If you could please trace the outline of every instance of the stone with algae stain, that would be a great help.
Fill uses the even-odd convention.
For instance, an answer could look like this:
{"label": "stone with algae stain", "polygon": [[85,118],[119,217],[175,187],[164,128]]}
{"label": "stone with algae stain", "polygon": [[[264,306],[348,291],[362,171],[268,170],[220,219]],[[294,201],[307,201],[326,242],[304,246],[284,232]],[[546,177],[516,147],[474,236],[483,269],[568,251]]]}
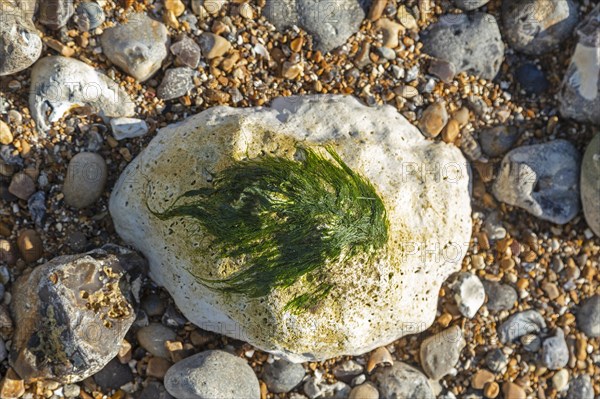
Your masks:
{"label": "stone with algae stain", "polygon": [[[405,335],[424,331],[435,319],[438,293],[441,283],[452,273],[458,270],[471,233],[469,186],[470,171],[460,151],[451,145],[430,142],[392,107],[366,107],[353,98],[341,96],[302,96],[275,99],[270,108],[245,108],[216,107],[161,130],[149,145],[128,167],[120,177],[111,196],[110,209],[116,229],[123,239],[143,252],[149,261],[152,278],[168,290],[186,317],[200,327],[246,341],[262,349],[296,362],[367,352]],[[384,249],[371,256],[340,257],[317,267],[320,273],[304,275],[291,283],[273,287],[264,295],[256,296],[214,288],[207,281],[222,281],[248,269],[256,255],[252,253],[225,256],[206,228],[193,217],[157,217],[156,211],[165,211],[182,194],[194,190],[193,194],[212,192],[227,169],[242,162],[258,162],[262,159],[275,158],[304,162],[300,148],[309,149],[331,160],[330,148],[353,171],[369,182],[383,202],[389,223]],[[289,302],[324,282],[333,287],[312,306],[301,311],[290,309]],[[230,203],[232,207],[245,203],[250,194]],[[317,229],[326,231],[329,226],[325,220]],[[282,247],[281,252],[294,251],[293,247]]]}
{"label": "stone with algae stain", "polygon": [[137,294],[133,288],[138,285],[132,276],[139,275],[136,268],[144,262],[132,251],[112,245],[106,246],[84,254],[60,256],[20,277],[13,287],[12,314],[17,324],[11,352],[10,362],[15,371],[27,382],[48,379],[66,383],[78,382],[100,371],[118,352],[123,338],[136,317]]}

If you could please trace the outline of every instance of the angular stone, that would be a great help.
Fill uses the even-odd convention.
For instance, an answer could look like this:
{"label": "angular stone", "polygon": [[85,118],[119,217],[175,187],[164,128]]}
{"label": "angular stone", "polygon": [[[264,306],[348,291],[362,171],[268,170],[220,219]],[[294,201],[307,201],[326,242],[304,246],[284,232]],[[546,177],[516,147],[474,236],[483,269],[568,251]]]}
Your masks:
{"label": "angular stone", "polygon": [[171,45],[170,49],[173,55],[175,55],[177,63],[184,66],[194,69],[198,67],[201,54],[201,50],[198,44],[192,39],[187,36],[183,36],[180,40]]}
{"label": "angular stone", "polygon": [[502,16],[505,38],[513,49],[531,55],[541,55],[562,44],[569,36],[577,23],[578,17],[577,4],[571,0],[505,0],[502,4]]}
{"label": "angular stone", "polygon": [[222,56],[230,50],[231,46],[228,40],[218,35],[208,32],[204,32],[200,37],[200,47],[203,55],[209,60]]}
{"label": "angular stone", "polygon": [[558,328],[554,336],[546,338],[543,343],[542,350],[542,361],[545,367],[551,370],[558,370],[567,366],[569,359],[569,352],[563,330]]}
{"label": "angular stone", "polygon": [[172,68],[167,70],[160,85],[157,90],[158,97],[164,100],[169,100],[181,97],[185,95],[195,87],[193,77],[197,73],[190,68],[184,67],[180,67],[178,68]]}
{"label": "angular stone", "polygon": [[525,209],[534,216],[559,224],[565,224],[574,218],[580,210],[579,180],[580,172],[580,155],[576,148],[568,141],[560,139],[546,143],[519,147],[506,154],[501,164],[493,189],[494,196],[500,201]]}
{"label": "angular stone", "polygon": [[492,15],[478,12],[473,14],[449,14],[442,16],[423,36],[423,52],[441,60],[453,63],[457,73],[463,72],[490,80],[496,76],[504,58],[504,46],[496,20]]}
{"label": "angular stone", "polygon": [[20,277],[13,286],[12,310],[17,324],[10,355],[10,362],[17,373],[27,381],[38,379],[49,379],[64,383],[71,383],[83,380],[101,370],[119,352],[119,345],[135,318],[135,294],[130,291],[129,277],[124,272],[134,264],[126,265],[126,259],[131,256],[131,251],[111,245],[84,254],[78,255],[60,256]]}
{"label": "angular stone", "polygon": [[120,140],[139,137],[144,135],[149,131],[146,121],[135,118],[113,118],[110,122],[112,132],[115,139]]}
{"label": "angular stone", "polygon": [[396,362],[393,366],[381,368],[374,374],[374,382],[376,383],[382,399],[400,398],[405,399],[434,399],[435,397],[428,380],[426,376],[418,370],[402,362]]}
{"label": "angular stone", "polygon": [[600,124],[600,112],[596,112],[600,107],[600,4],[598,4],[578,27],[576,31],[579,39],[568,68],[565,74],[559,96],[559,110],[562,115],[586,123]]}
{"label": "angular stone", "polygon": [[483,6],[489,2],[489,0],[454,0],[454,2],[458,8],[459,8],[466,11],[470,11],[479,8]]}
{"label": "angular stone", "polygon": [[357,32],[362,22],[365,18],[365,10],[369,7],[370,1],[364,2],[357,0],[341,0],[334,3],[321,2],[317,0],[268,0],[262,14],[279,30],[283,31],[295,25],[301,27],[314,37],[317,49],[324,52],[330,51],[344,44],[350,36]]}
{"label": "angular stone", "polygon": [[2,22],[0,25],[0,76],[11,75],[27,68],[35,62],[40,57],[42,49],[42,41],[32,21],[32,17],[35,11],[36,1],[34,0],[16,2],[12,1],[2,1],[0,9],[0,18]]}
{"label": "angular stone", "polygon": [[27,174],[23,172],[20,172],[12,176],[11,182],[8,189],[11,194],[22,200],[26,200],[35,192],[36,188],[35,183],[31,177]]}
{"label": "angular stone", "polygon": [[167,56],[170,42],[166,26],[160,22],[152,19],[145,14],[135,14],[130,16],[128,22],[105,30],[100,39],[103,51],[110,61],[141,82],[147,80],[159,70],[163,61]]}
{"label": "angular stone", "polygon": [[57,56],[50,56],[42,59],[36,63],[31,72],[31,87],[29,99],[29,107],[39,133],[45,134],[50,128],[50,124],[57,121],[73,108],[82,107],[88,107],[103,117],[117,117],[130,116],[134,114],[135,104],[124,89],[115,82],[83,62],[69,58]]}
{"label": "angular stone", "polygon": [[501,342],[504,344],[514,341],[528,334],[537,334],[547,327],[544,318],[535,310],[531,309],[529,310],[523,311],[513,314],[498,327],[498,336]]}
{"label": "angular stone", "polygon": [[[110,203],[110,210],[117,231],[125,241],[142,250],[150,260],[153,278],[170,292],[184,315],[201,328],[232,335],[262,349],[294,361],[329,358],[345,354],[360,354],[389,343],[403,335],[423,330],[433,322],[437,307],[437,295],[442,281],[459,268],[462,251],[445,253],[423,259],[424,243],[445,243],[444,250],[449,246],[457,248],[469,239],[471,232],[470,201],[468,193],[469,171],[462,169],[466,163],[460,151],[454,147],[428,141],[392,107],[366,107],[353,98],[340,96],[307,96],[275,99],[271,108],[213,108],[176,125],[161,130],[141,155],[130,164],[115,186]],[[328,275],[337,286],[311,310],[297,314],[286,308],[288,302],[305,291],[306,287],[301,281],[287,288],[276,288],[265,298],[251,298],[244,294],[229,295],[209,288],[188,273],[191,267],[206,277],[222,264],[222,259],[200,239],[196,248],[189,247],[189,229],[199,230],[196,222],[185,218],[178,222],[158,220],[149,210],[163,210],[176,197],[194,187],[209,187],[216,174],[237,159],[255,159],[265,151],[280,157],[293,156],[299,142],[318,151],[322,143],[335,143],[335,150],[350,168],[370,179],[378,191],[387,210],[390,238],[404,244],[387,248],[396,260],[371,263],[362,261],[330,269]],[[422,165],[444,165],[434,169],[421,170]],[[404,323],[410,323],[415,329],[398,329]],[[406,237],[419,238],[415,243]]]}
{"label": "angular stone", "polygon": [[420,354],[421,364],[426,374],[432,379],[437,380],[450,373],[451,371],[458,362],[462,350],[466,345],[462,331],[459,326],[453,326],[435,335],[429,337],[422,342],[420,348]]}

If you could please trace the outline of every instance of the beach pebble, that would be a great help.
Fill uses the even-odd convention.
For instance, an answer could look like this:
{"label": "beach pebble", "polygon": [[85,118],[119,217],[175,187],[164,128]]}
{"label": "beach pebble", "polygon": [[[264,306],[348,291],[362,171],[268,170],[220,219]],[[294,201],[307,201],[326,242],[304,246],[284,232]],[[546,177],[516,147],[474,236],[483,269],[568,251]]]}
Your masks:
{"label": "beach pebble", "polygon": [[177,334],[173,330],[158,323],[150,323],[149,325],[142,328],[137,332],[136,337],[141,347],[142,347],[148,352],[155,356],[161,357],[166,359],[170,359],[170,354],[165,345],[166,341],[172,341],[176,339]]}
{"label": "beach pebble", "polygon": [[372,383],[368,382],[357,386],[353,388],[350,394],[349,399],[379,399],[380,395],[376,387]]}
{"label": "beach pebble", "polygon": [[164,380],[165,387],[170,394],[179,399],[239,398],[250,399],[261,399],[258,379],[252,369],[245,360],[221,350],[209,350],[192,356],[178,362],[168,370]]}
{"label": "beach pebble", "polygon": [[506,367],[508,363],[508,359],[504,353],[501,349],[493,349],[486,354],[485,359],[485,363],[488,368],[494,372],[498,373],[502,371]]}
{"label": "beach pebble", "polygon": [[57,30],[66,25],[68,21],[74,12],[73,1],[71,0],[51,0],[47,1],[39,2],[38,17],[39,22],[44,25],[53,30]]}
{"label": "beach pebble", "polygon": [[593,338],[600,337],[600,295],[594,295],[583,302],[580,307],[577,313],[577,324],[580,330],[589,338]]}
{"label": "beach pebble", "polygon": [[450,373],[454,367],[458,362],[462,349],[466,346],[462,331],[459,326],[453,326],[435,335],[428,337],[421,343],[420,350],[420,355],[421,365],[426,374],[432,379],[437,380]]}
{"label": "beach pebble", "polygon": [[556,372],[552,378],[552,384],[555,389],[560,392],[561,391],[566,388],[569,382],[569,373],[567,369],[561,369],[557,372]]}
{"label": "beach pebble", "polygon": [[456,74],[456,66],[451,62],[446,61],[435,58],[433,58],[430,62],[428,69],[428,73],[438,77],[441,80],[446,83],[450,83],[453,79]]}
{"label": "beach pebble", "polygon": [[169,394],[163,384],[157,381],[150,381],[144,388],[141,392],[138,399],[173,399],[173,396]]}
{"label": "beach pebble", "polygon": [[321,397],[339,399],[344,399],[348,397],[351,390],[350,386],[345,383],[338,381],[329,384],[320,377],[312,376],[303,384],[303,392],[307,395],[309,399],[316,399]]}
{"label": "beach pebble", "polygon": [[122,364],[117,358],[113,358],[106,366],[93,376],[94,381],[105,391],[116,389],[118,389],[122,386],[134,380],[134,376],[131,370],[127,364]]}
{"label": "beach pebble", "polygon": [[0,144],[5,145],[11,144],[13,140],[13,136],[10,128],[5,122],[0,120]]}
{"label": "beach pebble", "polygon": [[221,36],[208,32],[204,32],[200,37],[200,46],[203,56],[210,60],[222,56],[226,53],[231,49],[231,45],[229,41]]}
{"label": "beach pebble", "polygon": [[[117,355],[121,342],[136,317],[135,304],[136,291],[134,287],[140,283],[124,271],[135,265],[128,260],[144,261],[130,250],[112,245],[101,248],[84,254],[60,256],[22,275],[13,285],[11,306],[16,324],[16,330],[12,341],[11,362],[17,373],[26,380],[47,379],[65,383],[74,383],[85,379],[97,373]],[[40,362],[36,359],[52,359],[52,361]],[[118,377],[121,373],[115,373],[112,379]],[[60,338],[55,335],[60,332]]]}
{"label": "beach pebble", "polygon": [[559,328],[556,331],[555,335],[547,338],[543,341],[542,350],[542,361],[545,367],[551,370],[557,370],[567,366],[569,358],[569,352],[563,330]]}
{"label": "beach pebble", "polygon": [[453,64],[457,73],[462,72],[491,80],[497,75],[504,58],[504,46],[496,20],[492,15],[481,13],[468,14],[448,14],[440,17],[439,21],[433,24],[423,37],[423,52],[441,60],[444,60]]}
{"label": "beach pebble", "polygon": [[113,136],[118,140],[139,137],[145,135],[148,131],[148,127],[146,121],[135,118],[130,118],[122,117],[120,118],[114,118],[110,120],[110,124]]}
{"label": "beach pebble", "polygon": [[67,384],[63,386],[63,393],[66,398],[74,398],[79,397],[80,393],[81,393],[81,389],[78,385],[74,384]]}
{"label": "beach pebble", "polygon": [[22,172],[14,174],[11,180],[8,190],[11,194],[20,199],[26,200],[35,192],[36,188],[34,180],[26,173]]}
{"label": "beach pebble", "polygon": [[364,369],[362,365],[357,362],[353,360],[349,360],[335,366],[333,370],[333,375],[337,378],[343,380],[351,379],[357,375],[362,373]]}
{"label": "beach pebble", "polygon": [[515,383],[511,382],[504,382],[502,385],[502,391],[504,395],[504,398],[517,399],[526,399],[526,393],[524,389],[520,386]]}
{"label": "beach pebble", "polygon": [[39,235],[35,230],[31,229],[27,229],[20,232],[17,241],[17,245],[21,254],[21,256],[25,262],[30,263],[34,262],[41,258],[43,254],[43,244],[41,239]]}
{"label": "beach pebble", "polygon": [[505,38],[513,49],[531,55],[541,55],[563,43],[570,35],[577,23],[578,17],[577,6],[573,0],[531,0],[527,1],[517,0],[505,0],[502,4],[502,17],[504,28],[503,32]]}
{"label": "beach pebble", "polygon": [[542,315],[538,312],[536,310],[530,309],[513,314],[498,327],[498,336],[501,342],[505,344],[514,341],[527,334],[537,334],[546,328],[546,323]]}
{"label": "beach pebble", "polygon": [[158,71],[168,54],[169,39],[167,27],[160,22],[152,19],[144,14],[135,14],[130,16],[127,22],[105,30],[100,39],[103,52],[110,61],[141,82],[148,79]]}
{"label": "beach pebble", "polygon": [[194,88],[194,83],[193,78],[196,73],[193,69],[186,67],[179,67],[177,68],[171,68],[166,70],[162,81],[157,90],[158,97],[164,100],[170,100],[184,96]]}
{"label": "beach pebble", "polygon": [[419,127],[424,134],[429,137],[437,137],[448,122],[448,115],[445,104],[442,102],[436,102],[427,107],[423,113],[419,121]]}
{"label": "beach pebble", "polygon": [[585,152],[582,163],[580,183],[581,187],[581,200],[586,221],[591,230],[598,236],[600,236],[600,132],[593,137]]}
{"label": "beach pebble", "polygon": [[466,272],[462,272],[457,274],[449,285],[453,292],[458,308],[462,315],[468,318],[473,318],[485,301],[485,289],[480,279],[474,274]]}
{"label": "beach pebble", "polygon": [[534,64],[530,63],[526,63],[521,65],[516,69],[515,74],[517,80],[521,88],[528,94],[532,94],[539,95],[545,92],[549,87],[549,82],[545,75],[545,73]]}
{"label": "beach pebble", "polygon": [[78,209],[84,208],[93,204],[98,200],[103,193],[107,178],[107,166],[105,161],[99,154],[87,152],[82,152],[75,155],[69,163],[67,170],[67,174],[64,180],[63,189],[64,199],[66,204]]}
{"label": "beach pebble", "polygon": [[298,385],[299,385],[306,373],[304,367],[300,364],[290,362],[284,359],[280,359],[270,363],[266,363],[262,373],[261,378],[267,385],[270,392],[279,393],[285,393],[290,391]]}
{"label": "beach pebble", "polygon": [[90,1],[88,2],[81,2],[77,7],[75,12],[76,12],[74,19],[80,31],[85,32],[96,29],[97,28],[104,23],[106,17],[105,16],[103,8],[99,4],[95,2]]}
{"label": "beach pebble", "polygon": [[483,6],[489,2],[489,0],[454,0],[455,5],[459,8],[465,11],[470,11],[479,8]]}
{"label": "beach pebble", "polygon": [[381,398],[384,399],[400,398],[405,399],[434,399],[435,397],[427,377],[421,372],[415,368],[403,362],[395,362],[393,366],[381,368],[374,374],[374,381],[376,384]]}
{"label": "beach pebble", "polygon": [[177,64],[188,67],[193,69],[197,68],[200,60],[201,52],[200,46],[192,39],[187,36],[183,36],[180,40],[172,44],[170,48],[172,54],[175,55]]}
{"label": "beach pebble", "polygon": [[[10,266],[14,265],[17,261],[18,255],[16,247],[9,241],[4,239],[0,239],[0,261],[4,262]],[[6,285],[6,282],[1,283]]]}
{"label": "beach pebble", "polygon": [[576,377],[571,380],[566,398],[569,399],[594,399],[594,390],[592,382],[590,376],[585,374]]}
{"label": "beach pebble", "polygon": [[8,368],[6,373],[0,382],[0,398],[15,399],[22,397],[25,393],[25,387],[24,382],[15,372],[12,368]]}
{"label": "beach pebble", "polygon": [[483,285],[485,289],[488,300],[486,305],[488,310],[494,312],[498,312],[504,310],[511,310],[519,298],[515,289],[509,285],[491,281],[484,280]]}
{"label": "beach pebble", "polygon": [[145,296],[142,298],[141,305],[142,308],[146,313],[149,317],[161,316],[165,313],[166,305],[165,301],[157,294],[153,293]]}
{"label": "beach pebble", "polygon": [[316,49],[325,52],[330,51],[344,44],[350,36],[357,32],[366,15],[362,2],[358,0],[340,0],[336,2],[334,7],[325,7],[315,0],[291,0],[282,2],[278,0],[267,0],[262,14],[281,32],[295,25],[302,28],[312,36],[316,43]]}
{"label": "beach pebble", "polygon": [[574,146],[566,140],[559,139],[545,143],[519,147],[506,154],[501,164],[499,172],[493,187],[493,193],[499,201],[525,209],[534,216],[559,224],[565,224],[575,217],[580,209],[579,180],[580,172],[580,154]]}
{"label": "beach pebble", "polygon": [[600,53],[600,4],[598,4],[577,28],[578,41],[573,54],[568,68],[564,76],[562,85],[558,95],[560,112],[563,116],[584,122],[600,125],[600,112],[596,112],[600,107],[600,63],[598,54]]}
{"label": "beach pebble", "polygon": [[31,65],[40,57],[43,45],[37,30],[32,21],[32,17],[36,6],[36,0],[30,0],[28,1],[21,1],[17,4],[8,1],[2,2],[0,30],[0,76],[10,75],[25,69]]}
{"label": "beach pebble", "polygon": [[484,129],[479,134],[479,141],[482,151],[487,155],[491,157],[497,157],[502,155],[512,148],[517,141],[520,134],[517,128],[513,126],[507,126],[502,125]]}

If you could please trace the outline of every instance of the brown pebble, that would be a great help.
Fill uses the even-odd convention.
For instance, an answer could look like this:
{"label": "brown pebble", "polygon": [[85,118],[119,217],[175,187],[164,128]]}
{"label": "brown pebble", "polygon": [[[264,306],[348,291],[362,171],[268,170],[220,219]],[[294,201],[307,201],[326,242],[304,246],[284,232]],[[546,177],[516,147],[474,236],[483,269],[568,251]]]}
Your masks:
{"label": "brown pebble", "polygon": [[43,244],[41,239],[36,231],[31,229],[28,229],[21,231],[17,240],[17,245],[22,257],[27,263],[31,263],[36,261],[42,257],[43,251]]}
{"label": "brown pebble", "polygon": [[13,140],[13,136],[9,126],[3,121],[0,121],[0,144],[5,145],[11,144]]}
{"label": "brown pebble", "polygon": [[506,382],[502,384],[502,390],[505,398],[516,399],[526,399],[526,394],[523,388],[516,384],[512,382]]}
{"label": "brown pebble", "polygon": [[23,172],[20,172],[14,175],[9,186],[9,192],[15,196],[23,200],[27,200],[36,190],[35,183],[31,177],[27,174]]}
{"label": "brown pebble", "polygon": [[484,396],[487,398],[492,399],[496,398],[499,394],[500,390],[498,383],[494,382],[487,383],[484,389]]}
{"label": "brown pebble", "polygon": [[0,239],[0,262],[4,262],[10,266],[16,264],[18,256],[17,255],[16,250],[13,244],[9,240]]}
{"label": "brown pebble", "polygon": [[228,40],[218,35],[208,32],[204,32],[200,37],[200,46],[202,50],[202,53],[208,60],[222,56],[230,50],[231,46]]}
{"label": "brown pebble", "polygon": [[418,29],[418,25],[416,20],[412,14],[405,5],[399,5],[396,17],[401,24],[405,27],[410,30],[414,30]]}
{"label": "brown pebble", "polygon": [[483,369],[479,369],[473,376],[471,380],[471,384],[472,388],[479,390],[483,389],[487,383],[493,382],[496,376],[490,371]]}
{"label": "brown pebble", "polygon": [[379,399],[379,393],[376,387],[370,382],[367,382],[360,385],[354,387],[350,392],[349,399]]}
{"label": "brown pebble", "polygon": [[383,47],[394,49],[398,47],[399,43],[399,34],[403,34],[405,30],[403,26],[397,23],[386,18],[378,20],[376,24],[377,29],[382,30],[383,42]]}
{"label": "brown pebble", "polygon": [[147,376],[152,377],[159,379],[163,379],[168,369],[171,367],[172,363],[166,359],[159,357],[152,357],[148,362],[146,372]]}
{"label": "brown pebble", "polygon": [[370,356],[368,361],[366,371],[370,373],[377,367],[382,365],[387,366],[393,365],[393,359],[391,355],[388,350],[384,347],[380,347],[373,351]]}
{"label": "brown pebble", "polygon": [[7,399],[19,398],[24,395],[25,391],[24,381],[14,372],[12,368],[9,368],[6,373],[6,374],[0,383],[0,398]]}
{"label": "brown pebble", "polygon": [[387,0],[374,0],[371,5],[371,6],[369,10],[368,17],[371,21],[375,21],[379,19],[382,15],[385,8],[387,4]]}
{"label": "brown pebble", "polygon": [[581,337],[577,339],[575,347],[575,354],[578,360],[586,360],[587,356],[587,347],[588,343],[586,338],[585,337]]}
{"label": "brown pebble", "polygon": [[455,119],[459,124],[460,128],[464,127],[468,122],[469,120],[469,111],[466,107],[462,107],[453,114],[453,119]]}
{"label": "brown pebble", "polygon": [[0,222],[0,235],[5,237],[9,237],[12,233],[12,230],[10,226],[4,223]]}
{"label": "brown pebble", "polygon": [[460,131],[459,123],[454,119],[450,119],[446,126],[445,127],[442,133],[442,138],[444,142],[449,143],[454,143],[457,138]]}
{"label": "brown pebble", "polygon": [[542,289],[547,295],[550,300],[554,300],[560,296],[560,292],[556,284],[552,283],[544,282],[542,285]]}
{"label": "brown pebble", "polygon": [[291,50],[295,52],[299,52],[301,49],[303,45],[304,40],[303,37],[299,36],[293,40],[292,41],[290,45]]}
{"label": "brown pebble", "polygon": [[419,125],[423,133],[430,137],[437,137],[445,126],[448,120],[448,115],[445,106],[445,104],[441,102],[436,102],[438,103],[431,104],[423,113],[419,122]]}
{"label": "brown pebble", "polygon": [[174,16],[178,17],[182,15],[185,11],[185,6],[182,2],[181,0],[165,0],[164,3],[165,9],[169,11],[173,12]]}
{"label": "brown pebble", "polygon": [[122,343],[121,344],[117,357],[120,363],[123,364],[127,364],[132,358],[132,347],[130,343],[126,340],[124,339]]}
{"label": "brown pebble", "polygon": [[287,79],[294,79],[300,75],[300,74],[303,70],[303,65],[301,64],[295,64],[287,61],[283,63],[281,72],[282,76],[283,77]]}

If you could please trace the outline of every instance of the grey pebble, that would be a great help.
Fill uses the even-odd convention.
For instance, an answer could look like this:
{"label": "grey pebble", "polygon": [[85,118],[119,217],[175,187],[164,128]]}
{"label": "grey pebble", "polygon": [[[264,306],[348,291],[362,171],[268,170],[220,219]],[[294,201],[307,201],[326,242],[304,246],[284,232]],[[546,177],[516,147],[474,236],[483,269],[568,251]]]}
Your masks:
{"label": "grey pebble", "polygon": [[61,28],[66,25],[68,21],[74,12],[73,1],[71,0],[48,0],[39,2],[38,17],[39,22],[51,29],[56,30]]}
{"label": "grey pebble", "polygon": [[450,373],[458,362],[462,350],[466,345],[462,331],[459,326],[453,326],[441,332],[427,338],[421,343],[420,350],[420,358],[423,369],[430,378],[437,380]]}
{"label": "grey pebble", "polygon": [[484,280],[483,283],[487,296],[488,300],[486,305],[489,311],[496,312],[504,310],[511,310],[514,306],[518,299],[517,291],[512,287],[508,285],[496,282]]}
{"label": "grey pebble", "polygon": [[569,352],[563,330],[558,328],[554,336],[546,338],[543,342],[542,351],[542,361],[545,366],[546,367],[551,370],[558,370],[567,366],[569,359]]}
{"label": "grey pebble", "polygon": [[193,79],[195,71],[190,68],[182,67],[168,69],[165,73],[163,79],[157,90],[158,97],[164,100],[170,100],[181,97],[185,95],[195,87]]}
{"label": "grey pebble", "polygon": [[325,398],[342,399],[347,399],[351,391],[350,386],[340,381],[330,384],[323,381],[319,378],[311,377],[304,383],[303,388],[304,393],[311,399],[315,399],[323,397]]}
{"label": "grey pebble", "polygon": [[560,45],[568,38],[577,23],[578,18],[577,5],[571,0],[504,0],[502,4],[502,16],[505,38],[515,50],[531,55],[541,55]]}
{"label": "grey pebble", "polygon": [[520,135],[519,130],[513,126],[504,126],[503,125],[489,128],[482,130],[479,134],[479,142],[484,153],[491,157],[497,157],[502,155],[512,148],[517,141]]}
{"label": "grey pebble", "polygon": [[[10,2],[2,2],[2,23],[0,23],[0,76],[11,75],[27,68],[35,62],[40,57],[43,46],[42,41],[31,19],[36,2],[32,0],[21,2],[23,7],[31,7],[29,13],[17,7],[13,7]],[[3,107],[4,101],[0,100],[0,111]]]}
{"label": "grey pebble", "polygon": [[158,323],[150,323],[149,325],[138,330],[136,336],[139,343],[146,351],[156,356],[168,359],[170,358],[169,353],[165,346],[165,342],[168,340],[175,340],[177,334],[173,330]]}
{"label": "grey pebble", "polygon": [[380,398],[385,399],[434,399],[435,397],[428,380],[426,376],[414,367],[402,362],[396,362],[390,367],[379,368],[375,374],[373,379],[376,384],[380,394]]}
{"label": "grey pebble", "polygon": [[74,18],[79,30],[84,32],[92,30],[98,28],[105,20],[105,16],[103,8],[97,3],[91,1],[87,2],[83,2],[78,5],[76,9],[76,14]]}
{"label": "grey pebble", "polygon": [[173,396],[169,394],[163,384],[159,382],[155,381],[150,381],[144,388],[141,392],[138,399],[173,399]]}
{"label": "grey pebble", "polygon": [[504,46],[496,20],[492,15],[481,13],[475,13],[471,15],[463,14],[447,14],[441,17],[438,22],[434,23],[428,32],[423,34],[423,52],[441,60],[444,60],[453,64],[457,73],[464,72],[487,79],[493,79],[497,74],[504,58]]}
{"label": "grey pebble", "polygon": [[581,375],[574,378],[570,381],[569,387],[566,399],[594,399],[594,390],[593,385],[591,379],[589,375]]}
{"label": "grey pebble", "polygon": [[170,394],[179,399],[200,399],[231,398],[260,399],[260,393],[259,382],[254,372],[245,360],[221,350],[209,350],[192,356],[178,362],[167,371],[164,380],[165,387]]}
{"label": "grey pebble", "polygon": [[583,302],[583,303],[577,313],[576,319],[579,328],[587,337],[592,338],[600,337],[600,295],[594,295]]}
{"label": "grey pebble", "polygon": [[113,358],[103,369],[94,375],[94,381],[104,390],[117,389],[126,384],[134,380],[134,376],[133,373],[127,364],[121,364],[117,358]]}
{"label": "grey pebble", "polygon": [[504,353],[501,349],[493,349],[487,353],[485,359],[485,363],[488,368],[493,372],[500,373],[508,364],[508,359]]}
{"label": "grey pebble", "polygon": [[107,178],[107,166],[105,161],[99,154],[87,152],[82,152],[75,155],[69,163],[63,186],[64,199],[66,204],[78,209],[84,208],[93,204],[98,200],[103,193]]}
{"label": "grey pebble", "polygon": [[597,133],[588,146],[584,155],[582,164],[580,181],[582,206],[584,211],[585,218],[590,228],[596,235],[600,237],[600,133]]}
{"label": "grey pebble", "polygon": [[466,11],[470,11],[481,7],[489,2],[489,0],[454,0],[454,2],[458,8],[459,8]]}
{"label": "grey pebble", "polygon": [[514,341],[527,334],[537,334],[547,327],[544,319],[540,313],[535,310],[531,309],[513,314],[498,327],[498,335],[501,342],[505,344]]}
{"label": "grey pebble", "polygon": [[149,129],[147,124],[145,121],[135,118],[121,117],[111,119],[110,124],[113,135],[115,139],[120,140],[139,137],[145,135]]}
{"label": "grey pebble", "polygon": [[306,373],[304,367],[300,364],[290,362],[284,359],[280,359],[270,363],[266,363],[261,376],[263,381],[267,384],[269,391],[276,393],[285,393],[290,391],[298,385],[303,379]]}
{"label": "grey pebble", "polygon": [[166,301],[159,295],[155,293],[151,293],[151,294],[144,296],[141,301],[141,306],[148,316],[152,317],[155,316],[162,316],[167,306]]}

